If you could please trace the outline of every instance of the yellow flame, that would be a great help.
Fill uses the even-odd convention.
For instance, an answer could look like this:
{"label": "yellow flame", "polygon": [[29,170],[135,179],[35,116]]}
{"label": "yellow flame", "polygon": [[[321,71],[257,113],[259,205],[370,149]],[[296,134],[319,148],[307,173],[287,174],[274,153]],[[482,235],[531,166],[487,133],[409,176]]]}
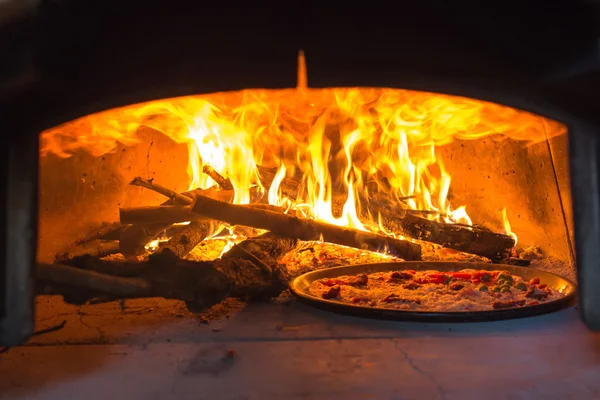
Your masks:
{"label": "yellow flame", "polygon": [[286,175],[286,167],[282,163],[276,174],[272,182],[268,192],[268,200],[269,204],[279,206],[285,206],[285,200],[280,196],[279,189],[282,182]]}
{"label": "yellow flame", "polygon": [[153,252],[157,250],[160,243],[168,241],[168,239],[163,237],[162,237],[158,239],[155,239],[151,241],[145,245],[145,249],[149,252]]}
{"label": "yellow flame", "polygon": [[517,241],[517,235],[513,232],[512,232],[510,224],[507,216],[507,212],[506,208],[502,208],[502,215],[503,219],[504,227],[506,234],[514,238],[515,245],[516,247]]}
{"label": "yellow flame", "polygon": [[[278,169],[275,179],[267,195],[269,204],[295,208],[299,214],[338,225],[381,231],[381,215],[375,215],[365,221],[366,204],[372,191],[379,191],[396,200],[400,208],[428,211],[427,217],[449,223],[473,224],[465,207],[450,205],[451,176],[436,157],[436,147],[458,140],[474,140],[485,136],[535,142],[566,132],[565,125],[529,113],[492,103],[453,96],[396,89],[366,88],[311,89],[306,87],[306,74],[303,54],[300,54],[298,89],[268,90],[261,89],[159,100],[97,113],[45,131],[41,137],[41,156],[51,153],[66,158],[81,149],[100,155],[114,150],[118,143],[133,145],[140,142],[137,132],[139,127],[146,126],[162,132],[176,142],[187,145],[189,158],[190,189],[215,187],[214,180],[202,172],[202,165],[208,165],[231,182],[234,189],[233,203],[246,204],[265,193],[260,179],[259,166]],[[284,177],[299,174],[305,191],[295,199],[287,199],[279,188]]]}

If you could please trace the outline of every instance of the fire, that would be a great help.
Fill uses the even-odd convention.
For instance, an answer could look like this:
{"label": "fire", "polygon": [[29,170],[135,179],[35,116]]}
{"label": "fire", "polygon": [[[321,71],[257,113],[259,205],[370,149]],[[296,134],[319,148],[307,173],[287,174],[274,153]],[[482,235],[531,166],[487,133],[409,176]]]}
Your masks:
{"label": "fire", "polygon": [[[268,90],[261,89],[159,100],[97,113],[43,132],[41,140],[41,156],[52,153],[64,158],[81,149],[99,155],[112,151],[118,144],[131,145],[138,143],[137,129],[143,125],[162,132],[176,142],[188,145],[190,189],[214,187],[217,183],[201,170],[207,164],[231,182],[234,189],[233,203],[247,204],[254,198],[266,195],[269,204],[295,210],[303,215],[334,224],[364,230],[382,231],[381,215],[365,216],[364,209],[374,193],[381,192],[396,200],[399,208],[418,210],[429,218],[445,222],[473,225],[465,206],[451,204],[450,193],[452,178],[436,155],[436,148],[457,140],[473,140],[488,136],[535,142],[566,132],[564,125],[529,113],[496,104],[454,96],[387,88],[347,88],[311,89],[306,87],[305,65],[302,61],[298,89]],[[305,191],[290,199],[280,190],[285,178],[300,179]],[[261,182],[261,167],[275,169],[277,173],[267,193]],[[507,233],[512,234],[504,209],[503,214]]]}
{"label": "fire", "polygon": [[502,215],[503,219],[504,227],[506,234],[510,236],[514,239],[515,245],[516,248],[517,240],[517,235],[513,232],[512,232],[510,224],[508,219],[507,214],[506,208],[502,208]]}

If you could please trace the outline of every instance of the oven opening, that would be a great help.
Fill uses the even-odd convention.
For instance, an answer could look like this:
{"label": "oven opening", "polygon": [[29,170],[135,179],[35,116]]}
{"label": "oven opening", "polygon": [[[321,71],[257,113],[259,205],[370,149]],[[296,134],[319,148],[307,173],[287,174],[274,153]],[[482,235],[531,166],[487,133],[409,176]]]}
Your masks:
{"label": "oven opening", "polygon": [[[41,264],[38,302],[59,301],[59,294],[70,304],[119,303],[122,308],[133,302],[141,307],[147,299],[176,302],[182,310],[212,315],[225,304],[290,296],[287,287],[300,274],[339,266],[411,261],[454,263],[468,269],[474,263],[497,263],[551,272],[574,281],[575,275],[569,186],[566,125],[551,119],[495,103],[449,95],[388,88],[307,88],[301,61],[298,88],[275,90],[254,89],[157,100],[98,112],[44,131],[40,140],[40,207],[38,260]],[[388,306],[398,310],[440,311],[435,304],[425,309],[421,299]],[[515,289],[485,285],[477,280],[479,291],[509,293]],[[491,304],[464,304],[452,311],[481,311]],[[361,303],[365,297],[354,295],[351,302]]]}

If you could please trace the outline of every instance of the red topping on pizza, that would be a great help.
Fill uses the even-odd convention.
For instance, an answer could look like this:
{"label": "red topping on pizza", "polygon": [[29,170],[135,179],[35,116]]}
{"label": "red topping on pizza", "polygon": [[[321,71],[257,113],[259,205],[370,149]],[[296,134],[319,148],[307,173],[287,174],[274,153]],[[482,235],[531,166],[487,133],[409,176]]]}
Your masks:
{"label": "red topping on pizza", "polygon": [[540,278],[534,278],[527,281],[507,271],[466,270],[456,272],[420,271],[409,270],[373,273],[322,279],[313,282],[309,288],[311,294],[329,300],[358,306],[415,311],[457,312],[472,311],[501,310],[536,305],[561,298],[564,294],[540,282]]}
{"label": "red topping on pizza", "polygon": [[341,287],[339,286],[334,286],[330,288],[329,288],[326,292],[322,293],[322,298],[325,299],[331,299],[335,298],[339,296],[341,291]]}

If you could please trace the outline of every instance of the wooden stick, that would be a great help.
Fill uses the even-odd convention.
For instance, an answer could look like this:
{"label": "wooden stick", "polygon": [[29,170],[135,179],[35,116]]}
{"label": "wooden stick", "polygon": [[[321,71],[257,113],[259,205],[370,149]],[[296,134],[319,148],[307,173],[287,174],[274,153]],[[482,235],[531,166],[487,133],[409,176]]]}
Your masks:
{"label": "wooden stick", "polygon": [[206,217],[226,222],[233,225],[241,225],[268,230],[280,236],[296,238],[302,240],[318,240],[322,237],[324,241],[356,248],[379,252],[387,250],[392,254],[409,261],[421,259],[421,249],[420,245],[406,241],[372,233],[337,226],[321,222],[254,208],[222,202],[201,195],[197,195],[191,211]]}
{"label": "wooden stick", "polygon": [[197,262],[178,259],[170,260],[166,266],[162,259],[153,259],[146,262],[132,262],[110,261],[87,257],[77,259],[77,266],[82,269],[61,265],[41,265],[38,269],[38,278],[59,285],[68,285],[94,291],[90,296],[95,297],[97,292],[111,294],[124,297],[133,297],[138,294],[144,297],[159,296],[184,300],[190,307],[194,304],[194,309],[203,309],[221,301],[228,296],[261,299],[276,296],[287,287],[291,275],[284,266],[278,264],[278,259],[296,246],[297,240],[281,238],[268,233],[255,238],[246,240],[234,247],[220,259],[209,262]]}
{"label": "wooden stick", "polygon": [[127,226],[121,229],[119,244],[121,253],[126,256],[138,256],[145,253],[145,247],[149,242],[153,240],[172,224],[154,223],[154,224],[136,225]]}
{"label": "wooden stick", "polygon": [[[515,244],[514,239],[510,236],[493,232],[479,227],[470,227],[459,224],[453,224],[441,223],[416,215],[414,211],[408,211],[382,193],[376,193],[368,199],[361,196],[359,201],[366,207],[361,207],[359,216],[362,221],[367,221],[381,213],[383,228],[398,235],[409,237],[434,243],[457,250],[486,257],[496,262],[510,256]],[[280,184],[282,192],[292,200],[296,200],[298,193],[302,191],[302,185],[297,178],[286,178]],[[334,215],[340,215],[347,196],[339,193],[334,193],[332,203],[332,210]],[[275,175],[271,170],[259,167],[261,178],[266,189],[268,189]]]}
{"label": "wooden stick", "polygon": [[112,254],[118,253],[120,251],[119,240],[102,240],[96,239],[79,245],[65,252],[56,255],[56,260],[66,260],[86,255],[98,257],[103,257]]}
{"label": "wooden stick", "polygon": [[[120,208],[120,220],[123,225],[130,224],[145,224],[145,225],[157,223],[166,224],[172,224],[193,221],[206,220],[206,218],[192,212],[190,206],[145,206],[139,207]],[[249,204],[248,207],[273,211],[282,213],[285,212],[285,208],[267,204]],[[289,215],[295,215],[295,210],[289,210]]]}
{"label": "wooden stick", "polygon": [[172,258],[182,259],[198,245],[203,240],[211,233],[213,226],[210,221],[193,221],[177,234],[172,237],[166,242],[159,244],[158,248],[150,257],[155,260],[161,258],[165,259]]}
{"label": "wooden stick", "polygon": [[76,247],[82,244],[96,239],[100,239],[109,240],[118,239],[118,234],[116,234],[120,227],[120,223],[121,222],[117,221],[112,223],[104,222],[97,228],[87,235],[75,242],[72,247]]}
{"label": "wooden stick", "polygon": [[143,187],[161,194],[169,198],[170,202],[163,203],[163,205],[191,205],[194,193],[200,193],[203,195],[223,201],[229,201],[234,198],[234,193],[233,189],[229,190],[215,190],[211,188],[206,190],[198,189],[182,193],[181,194],[174,191],[161,185],[153,183],[153,181],[144,179],[140,177],[135,177],[130,183],[131,185]]}
{"label": "wooden stick", "polygon": [[469,227],[459,224],[438,223],[404,211],[399,212],[396,206],[389,199],[379,196],[373,198],[369,204],[369,209],[376,210],[382,214],[382,224],[387,230],[417,239],[427,241],[460,251],[486,257],[496,262],[510,256],[515,244],[514,239],[510,236],[496,233],[476,227]]}
{"label": "wooden stick", "polygon": [[163,186],[153,183],[153,179],[149,180],[139,177],[135,177],[130,183],[131,185],[143,187],[154,191],[164,195],[172,200],[172,201],[183,204],[192,204],[192,198],[182,194],[176,192]]}
{"label": "wooden stick", "polygon": [[103,293],[109,293],[124,297],[144,297],[149,296],[152,292],[152,287],[149,282],[141,278],[125,278],[117,277],[92,271],[87,271],[64,265],[55,263],[53,264],[38,264],[37,271],[38,278],[51,282],[68,285]]}
{"label": "wooden stick", "polygon": [[295,248],[298,244],[298,240],[294,238],[287,238],[276,235],[271,232],[268,232],[253,238],[247,239],[235,245],[226,253],[221,258],[226,259],[247,258],[249,254],[252,261],[260,260],[256,264],[267,265],[271,270],[281,256]]}
{"label": "wooden stick", "polygon": [[203,168],[203,173],[204,173],[211,177],[222,189],[227,190],[232,190],[234,189],[232,184],[230,180],[226,178],[225,178],[221,175],[209,165],[204,165]]}
{"label": "wooden stick", "polygon": [[[140,255],[144,253],[146,244],[155,238],[171,225],[171,223],[153,223],[149,221],[145,224],[139,224],[123,227],[120,231],[120,250],[126,256]],[[165,195],[172,199],[165,202],[161,205],[186,204],[194,196],[189,192],[179,194],[169,189],[159,185],[155,185],[153,182],[137,177],[130,183],[136,185],[141,186]]]}
{"label": "wooden stick", "polygon": [[[370,199],[361,199],[361,204],[368,205],[361,208],[359,216],[364,222],[381,213],[383,221],[384,228],[396,234],[434,243],[450,248],[468,253],[475,254],[489,258],[493,261],[499,261],[509,256],[514,245],[514,239],[507,235],[495,233],[474,227],[467,227],[457,224],[438,223],[408,212],[381,194],[377,194]],[[282,193],[294,200],[302,189],[302,185],[294,179],[285,178],[280,185]],[[346,195],[334,194],[332,204],[334,215],[340,213],[346,200]],[[275,175],[270,169],[259,168],[264,187],[268,188]]]}
{"label": "wooden stick", "polygon": [[162,206],[149,206],[139,207],[119,208],[120,220],[122,224],[147,224],[151,223],[172,224],[203,219],[203,217],[191,212],[189,206]]}

